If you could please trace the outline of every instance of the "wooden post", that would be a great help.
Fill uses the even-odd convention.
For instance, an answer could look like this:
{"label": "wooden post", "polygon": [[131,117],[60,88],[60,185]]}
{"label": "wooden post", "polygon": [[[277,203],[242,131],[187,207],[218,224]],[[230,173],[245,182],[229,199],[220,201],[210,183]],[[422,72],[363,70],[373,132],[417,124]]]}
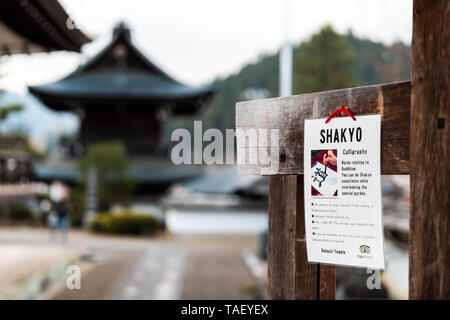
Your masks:
{"label": "wooden post", "polygon": [[413,17],[412,64],[411,117],[411,146],[410,150],[411,158],[410,231],[409,238],[409,299],[450,299],[450,218],[449,155],[448,151],[449,137],[450,89],[450,24],[448,20],[450,16],[450,0],[414,0]]}
{"label": "wooden post", "polygon": [[338,105],[349,105],[354,113],[358,115],[380,113],[382,117],[382,174],[409,174],[409,166],[410,82],[402,82],[346,89],[287,97],[243,102],[236,104],[236,128],[245,131],[249,129],[266,129],[269,136],[272,129],[279,130],[279,143],[274,146],[271,139],[238,139],[238,159],[242,160],[255,150],[270,155],[272,161],[278,164],[272,168],[260,163],[238,163],[239,174],[260,174],[269,175],[269,223],[268,246],[268,284],[269,296],[274,299],[335,299],[335,267],[308,263],[306,252],[304,214],[303,173],[303,130],[304,120],[327,117]]}
{"label": "wooden post", "polygon": [[280,175],[270,177],[269,184],[269,228],[268,251],[268,286],[270,297],[274,299],[297,299],[310,300],[335,298],[335,275],[333,266],[322,266],[308,263],[307,258],[305,237],[303,175]]}

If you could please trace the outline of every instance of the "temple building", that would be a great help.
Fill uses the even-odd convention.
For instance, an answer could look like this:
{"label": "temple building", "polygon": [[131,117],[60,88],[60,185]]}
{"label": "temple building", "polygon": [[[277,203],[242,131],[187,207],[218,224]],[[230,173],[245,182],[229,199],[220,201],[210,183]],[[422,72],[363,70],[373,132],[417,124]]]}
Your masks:
{"label": "temple building", "polygon": [[[144,163],[147,169],[140,169],[136,176],[140,182],[152,182],[157,176],[161,181],[170,180],[163,178],[169,173],[173,181],[175,168],[166,168],[171,159],[167,158],[170,137],[163,134],[165,121],[169,116],[193,115],[211,99],[214,90],[209,86],[193,87],[182,84],[171,77],[144,56],[132,43],[130,31],[122,22],[114,30],[111,42],[95,56],[66,77],[56,82],[44,85],[31,87],[28,89],[47,106],[56,111],[69,111],[78,115],[81,122],[78,134],[74,143],[74,156],[80,155],[87,146],[96,142],[118,140],[125,144],[135,169]],[[162,169],[157,163],[164,164]]]}
{"label": "temple building", "polygon": [[82,121],[79,136],[79,142],[84,146],[97,141],[122,140],[131,155],[154,155],[163,151],[167,146],[167,137],[161,137],[164,116],[168,114],[177,115],[192,115],[211,97],[213,90],[208,86],[195,88],[187,86],[173,79],[144,56],[133,44],[131,40],[130,31],[123,23],[115,28],[112,41],[109,45],[89,61],[80,67],[74,72],[63,79],[53,83],[41,86],[30,87],[30,91],[39,98],[47,106],[56,111],[70,111],[79,115]]}

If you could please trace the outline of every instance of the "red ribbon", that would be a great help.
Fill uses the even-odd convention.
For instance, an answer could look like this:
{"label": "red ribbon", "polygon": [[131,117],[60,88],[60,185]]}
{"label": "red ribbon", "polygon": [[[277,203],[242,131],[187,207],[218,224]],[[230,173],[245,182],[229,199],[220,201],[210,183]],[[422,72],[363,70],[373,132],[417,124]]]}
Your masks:
{"label": "red ribbon", "polygon": [[328,123],[331,119],[335,117],[339,117],[342,111],[348,116],[350,116],[355,122],[356,120],[356,118],[354,117],[346,106],[342,106],[338,108],[326,119],[325,123]]}

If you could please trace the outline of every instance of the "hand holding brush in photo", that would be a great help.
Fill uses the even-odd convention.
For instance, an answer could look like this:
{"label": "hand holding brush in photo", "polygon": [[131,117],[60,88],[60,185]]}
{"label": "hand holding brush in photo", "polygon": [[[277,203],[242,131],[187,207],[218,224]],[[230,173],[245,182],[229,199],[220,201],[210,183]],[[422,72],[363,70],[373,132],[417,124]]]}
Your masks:
{"label": "hand holding brush in photo", "polygon": [[337,196],[337,150],[316,150],[311,152],[311,162],[312,174],[311,191],[313,196]]}
{"label": "hand holding brush in photo", "polygon": [[328,150],[328,152],[323,155],[323,163],[327,168],[328,164],[329,163],[330,163],[334,165],[337,165],[337,159],[334,153],[333,154],[333,150]]}

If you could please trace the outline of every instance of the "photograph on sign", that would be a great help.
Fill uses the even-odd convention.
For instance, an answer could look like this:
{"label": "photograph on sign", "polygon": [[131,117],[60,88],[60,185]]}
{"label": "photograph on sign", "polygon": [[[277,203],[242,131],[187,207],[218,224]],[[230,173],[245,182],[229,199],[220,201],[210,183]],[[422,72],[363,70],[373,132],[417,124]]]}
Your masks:
{"label": "photograph on sign", "polygon": [[313,178],[311,188],[311,196],[330,196],[337,197],[337,151],[335,148],[334,150],[315,150],[311,151],[311,177]]}

